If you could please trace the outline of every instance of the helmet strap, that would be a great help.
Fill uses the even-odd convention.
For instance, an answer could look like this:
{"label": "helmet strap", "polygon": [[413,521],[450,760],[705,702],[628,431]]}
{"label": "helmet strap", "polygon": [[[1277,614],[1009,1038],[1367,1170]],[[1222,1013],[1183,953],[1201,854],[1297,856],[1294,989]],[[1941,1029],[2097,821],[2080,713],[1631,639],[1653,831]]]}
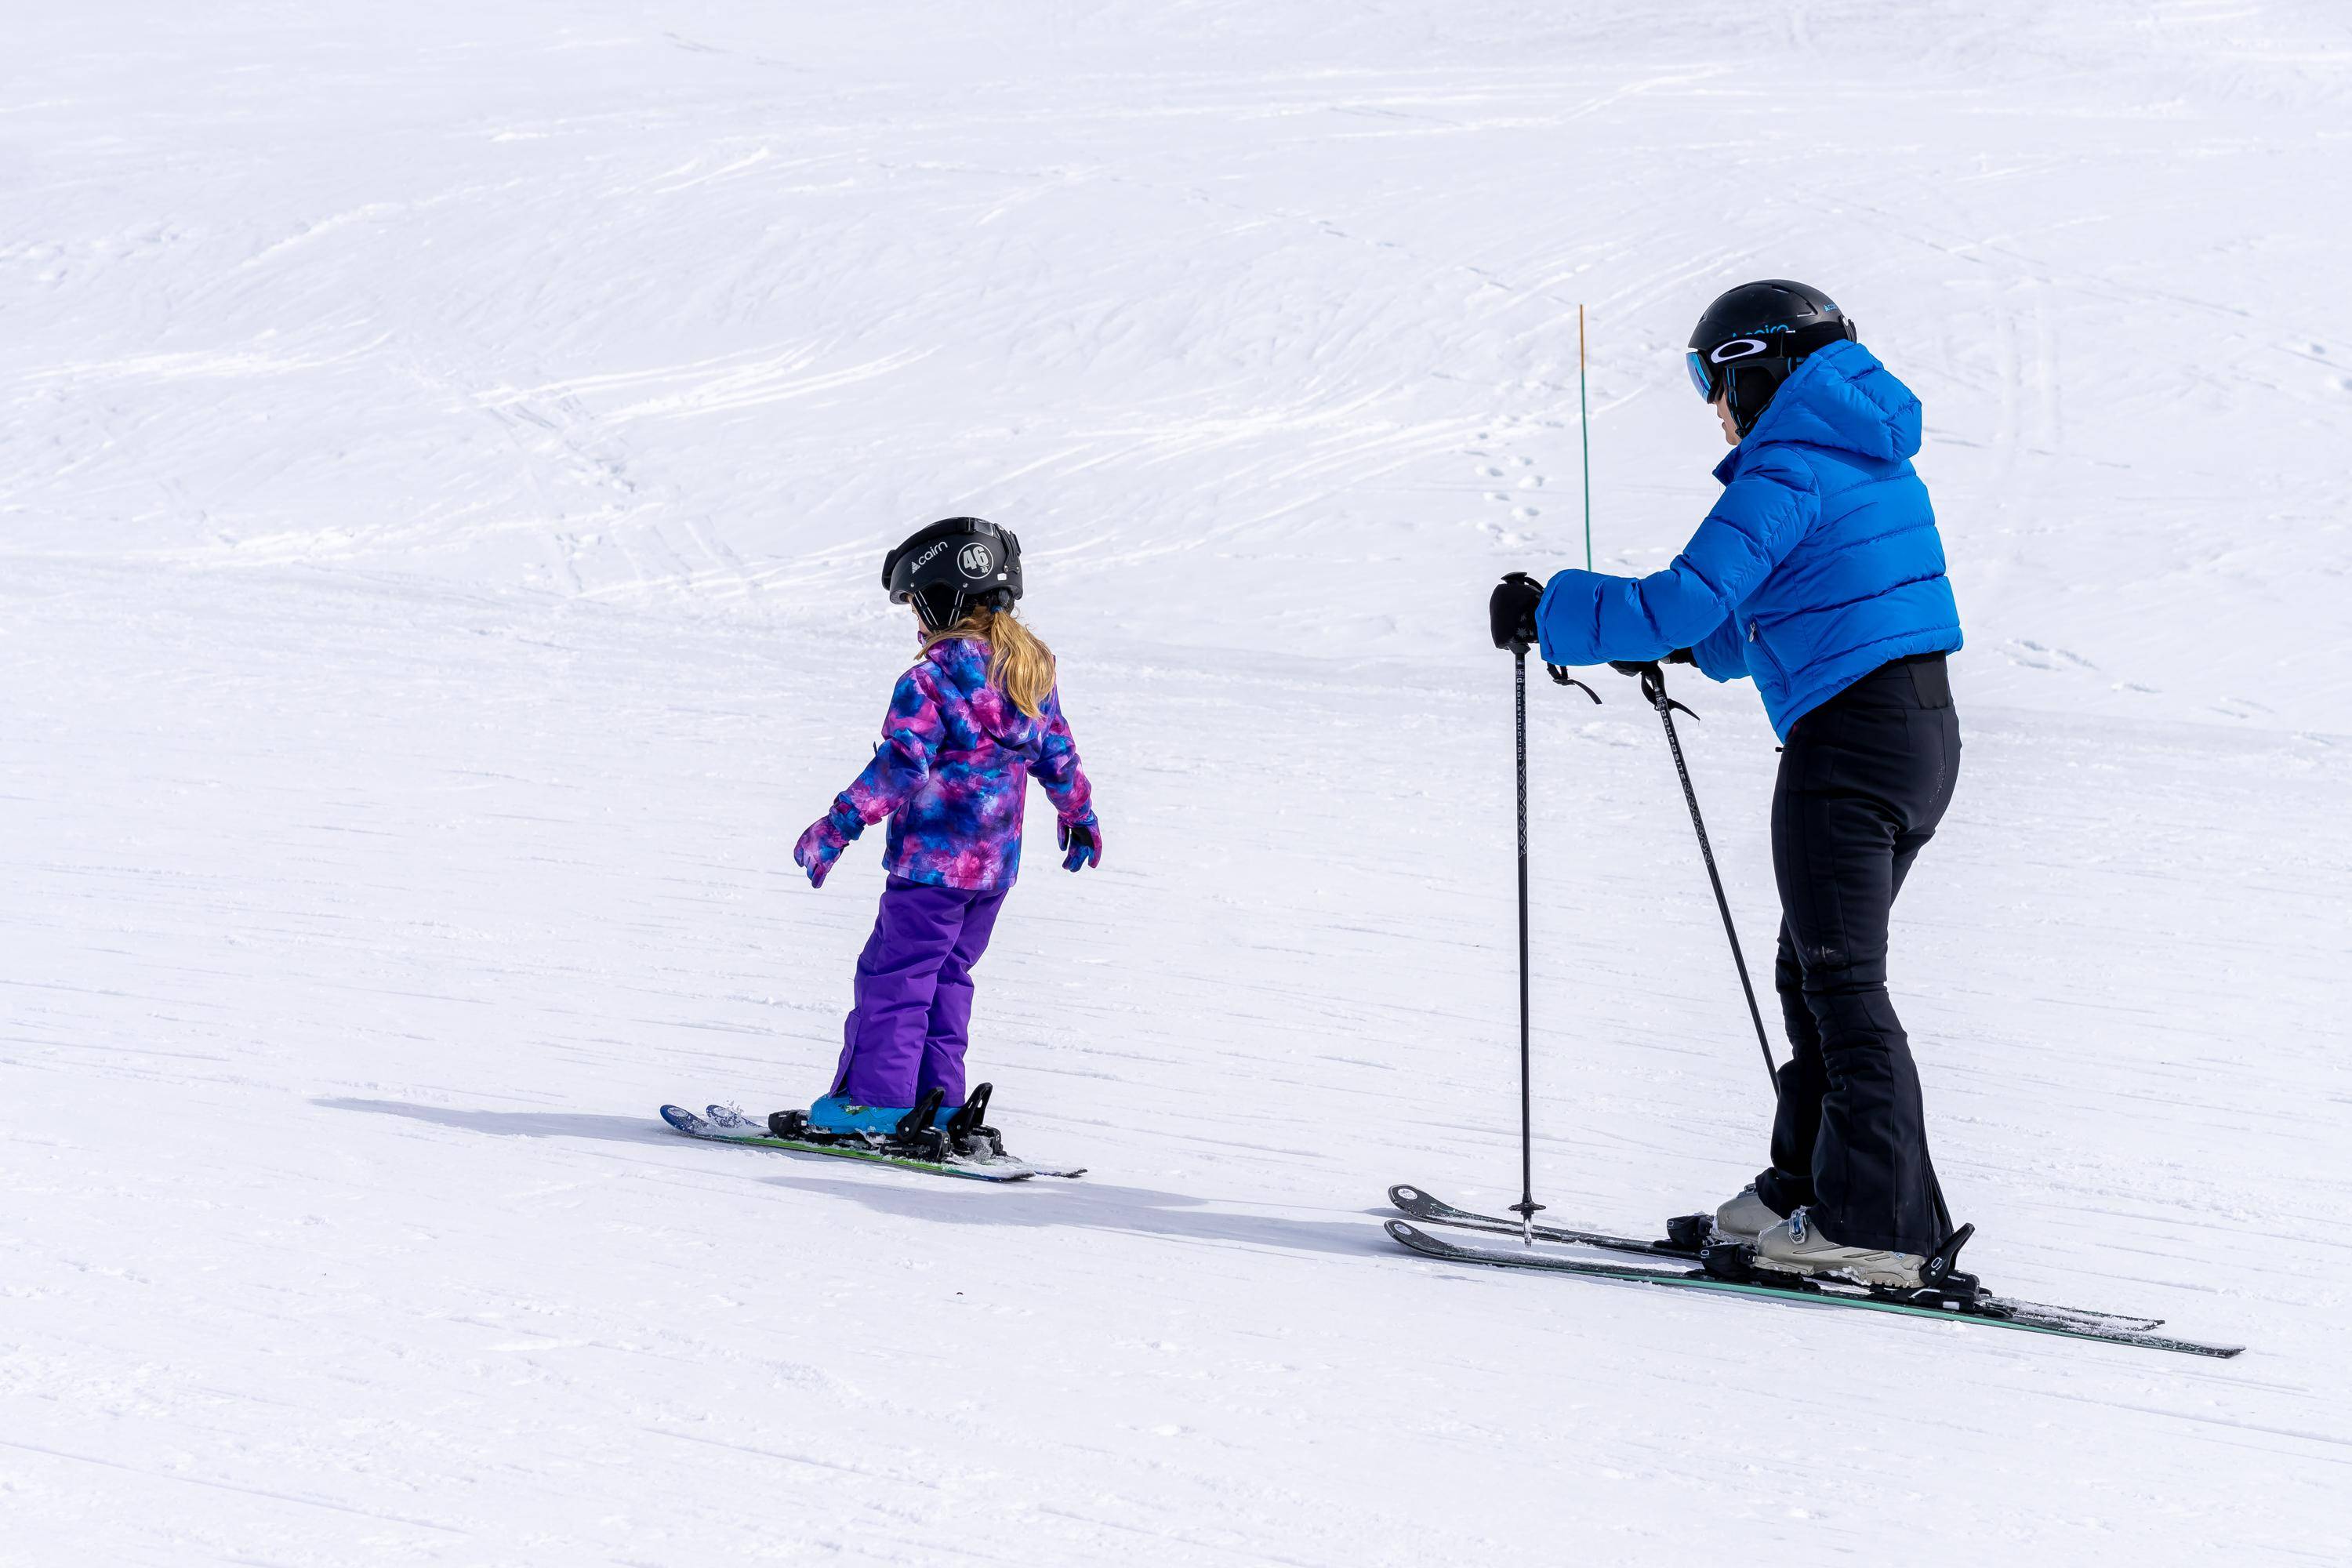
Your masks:
{"label": "helmet strap", "polygon": [[960,594],[941,594],[936,589],[918,590],[909,595],[921,623],[927,631],[934,634],[944,631],[960,620],[963,605],[963,596]]}
{"label": "helmet strap", "polygon": [[1748,434],[1795,367],[1795,361],[1776,357],[1769,359],[1751,359],[1727,368],[1726,387],[1727,403],[1738,435],[1743,438]]}

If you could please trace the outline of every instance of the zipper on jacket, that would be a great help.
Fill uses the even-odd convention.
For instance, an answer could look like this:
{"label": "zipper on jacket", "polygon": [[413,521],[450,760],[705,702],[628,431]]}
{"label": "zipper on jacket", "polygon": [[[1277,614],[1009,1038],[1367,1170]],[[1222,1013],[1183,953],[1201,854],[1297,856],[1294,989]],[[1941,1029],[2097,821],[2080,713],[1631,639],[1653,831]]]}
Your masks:
{"label": "zipper on jacket", "polygon": [[1748,624],[1748,641],[1757,648],[1772,672],[1776,680],[1785,685],[1788,679],[1787,674],[1771,647],[1760,639],[1760,618],[1751,617]]}

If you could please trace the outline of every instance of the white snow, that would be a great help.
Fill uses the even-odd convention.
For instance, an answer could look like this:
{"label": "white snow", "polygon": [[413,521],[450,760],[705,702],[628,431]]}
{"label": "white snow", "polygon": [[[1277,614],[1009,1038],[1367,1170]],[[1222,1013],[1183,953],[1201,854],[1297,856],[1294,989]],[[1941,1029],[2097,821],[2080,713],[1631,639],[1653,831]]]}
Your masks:
{"label": "white snow", "polygon": [[[127,5],[11,6],[0,63],[0,1564],[1370,1564],[1887,1561],[2157,1564],[2352,1560],[2352,1274],[2347,456],[2352,25],[2335,3],[1452,2],[762,5],[689,0]],[[1395,1180],[1489,1207],[1517,1196],[1508,661],[1484,645],[1483,591],[1499,571],[1582,563],[1576,307],[1590,310],[1594,555],[1605,569],[1663,564],[1705,510],[1719,442],[1678,363],[1687,323],[1717,289],[1758,274],[1823,283],[1927,404],[1933,486],[1968,626],[1961,795],[1898,912],[1897,995],[1920,1052],[1941,1168],[1992,1283],[2252,1347],[2221,1363],[1967,1328],[1431,1266],[1395,1250],[1371,1215]],[[662,1100],[803,1103],[822,1087],[880,878],[873,839],[813,893],[789,844],[862,762],[909,637],[873,581],[880,550],[923,520],[969,509],[1017,528],[1108,829],[1104,868],[1073,879],[1036,855],[985,963],[976,1059],[1017,1151],[1093,1166],[1084,1183],[995,1189],[687,1142],[653,1121]],[[1605,708],[1537,690],[1538,1194],[1558,1217],[1635,1228],[1727,1194],[1761,1163],[1765,1087],[1655,721],[1604,671]],[[1769,942],[1770,736],[1749,690],[1689,680],[1686,741],[1752,956]]]}

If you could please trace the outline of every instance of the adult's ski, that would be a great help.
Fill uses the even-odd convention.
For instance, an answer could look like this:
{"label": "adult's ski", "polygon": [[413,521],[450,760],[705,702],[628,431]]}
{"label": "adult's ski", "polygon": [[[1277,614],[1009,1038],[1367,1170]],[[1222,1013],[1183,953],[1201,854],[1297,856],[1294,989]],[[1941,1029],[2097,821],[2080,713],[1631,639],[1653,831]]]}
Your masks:
{"label": "adult's ski", "polygon": [[730,1106],[710,1106],[703,1115],[672,1104],[660,1108],[661,1118],[672,1129],[688,1137],[872,1163],[945,1176],[994,1183],[1020,1182],[1038,1177],[1075,1178],[1084,1173],[1084,1170],[1045,1167],[1008,1157],[929,1157],[879,1138],[869,1141],[779,1136],[771,1127]]}
{"label": "adult's ski", "polygon": [[1391,1237],[1418,1254],[1444,1262],[1554,1272],[1594,1279],[1758,1297],[1970,1323],[2217,1358],[2235,1357],[2244,1347],[2214,1345],[2158,1334],[2135,1323],[1979,1293],[1969,1299],[1934,1290],[1905,1291],[1757,1270],[1743,1279],[1727,1278],[1704,1268],[1681,1269],[1602,1262],[1524,1247],[1513,1249],[1468,1246],[1431,1236],[1402,1219],[1390,1219],[1384,1225]]}
{"label": "adult's ski", "polygon": [[[1712,1229],[1711,1215],[1696,1215],[1669,1219],[1667,1239],[1642,1240],[1596,1231],[1538,1225],[1532,1228],[1538,1240],[1655,1258],[1703,1261]],[[1460,1208],[1409,1184],[1399,1184],[1389,1190],[1390,1201],[1402,1212],[1427,1223],[1517,1237],[1522,1235],[1519,1220]],[[2008,1305],[2127,1330],[2150,1331],[2164,1323],[2161,1318],[2118,1314],[2003,1298]]]}

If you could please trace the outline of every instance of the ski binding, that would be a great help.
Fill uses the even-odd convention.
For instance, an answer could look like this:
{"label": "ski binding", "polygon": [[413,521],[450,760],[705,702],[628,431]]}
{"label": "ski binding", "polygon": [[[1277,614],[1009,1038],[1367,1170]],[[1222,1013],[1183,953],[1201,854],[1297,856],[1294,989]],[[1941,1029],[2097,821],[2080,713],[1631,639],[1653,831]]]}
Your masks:
{"label": "ski binding", "polygon": [[663,1105],[659,1114],[671,1128],[689,1137],[853,1160],[950,1176],[997,1183],[1019,1182],[1041,1176],[1070,1179],[1084,1174],[1084,1168],[1049,1168],[1006,1155],[1001,1135],[983,1121],[992,1087],[982,1083],[942,1125],[937,1119],[945,1099],[935,1089],[887,1134],[824,1132],[809,1127],[804,1110],[784,1110],[758,1121],[732,1105],[711,1105],[702,1115],[675,1105]]}

